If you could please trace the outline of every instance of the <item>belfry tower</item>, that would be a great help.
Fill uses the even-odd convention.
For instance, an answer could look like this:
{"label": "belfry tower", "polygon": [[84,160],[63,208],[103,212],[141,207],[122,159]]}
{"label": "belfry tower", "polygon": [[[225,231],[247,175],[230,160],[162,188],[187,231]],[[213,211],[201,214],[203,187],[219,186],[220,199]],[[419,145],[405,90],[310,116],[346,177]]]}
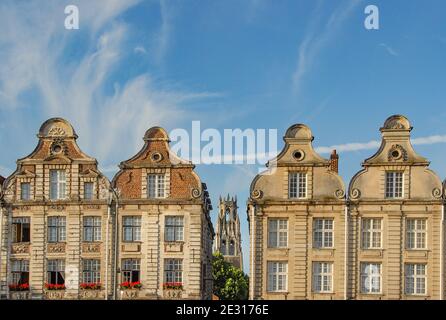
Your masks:
{"label": "belfry tower", "polygon": [[241,244],[240,222],[237,210],[237,196],[229,198],[229,194],[226,199],[220,196],[219,203],[219,210],[214,247],[214,251],[218,251],[222,253],[225,258],[225,260],[233,264],[234,266],[243,270],[243,264]]}

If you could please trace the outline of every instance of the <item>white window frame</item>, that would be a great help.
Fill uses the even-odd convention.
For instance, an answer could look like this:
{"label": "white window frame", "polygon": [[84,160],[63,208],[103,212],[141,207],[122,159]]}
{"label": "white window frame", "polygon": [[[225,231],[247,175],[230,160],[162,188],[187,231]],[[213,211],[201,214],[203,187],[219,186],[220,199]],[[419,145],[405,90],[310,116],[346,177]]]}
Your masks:
{"label": "white window frame", "polygon": [[165,217],[165,230],[164,228],[165,240],[167,242],[179,242],[184,241],[184,216],[177,216],[169,215]]}
{"label": "white window frame", "polygon": [[84,216],[83,221],[83,241],[86,242],[97,242],[101,241],[102,226],[101,225],[102,221],[102,217],[98,216]]}
{"label": "white window frame", "polygon": [[288,262],[284,261],[268,261],[267,264],[267,286],[268,292],[287,292],[288,288]]}
{"label": "white window frame", "polygon": [[388,199],[400,199],[404,198],[404,172],[400,171],[387,171],[385,175],[385,198]]}
{"label": "white window frame", "polygon": [[313,247],[319,249],[330,249],[334,247],[334,219],[330,218],[314,218],[313,221]]}
{"label": "white window frame", "polygon": [[[405,264],[405,295],[418,295],[422,296],[426,295],[427,289],[427,265],[425,264],[407,263],[409,264]],[[421,266],[423,271],[421,273]]]}
{"label": "white window frame", "polygon": [[288,219],[278,218],[269,218],[267,224],[268,222],[268,248],[288,248]]}
{"label": "white window frame", "polygon": [[148,174],[147,177],[147,198],[150,199],[154,199],[165,198],[166,196],[166,175],[164,174]]}
{"label": "white window frame", "polygon": [[[382,294],[382,264],[374,262],[360,262],[360,289],[362,294]],[[379,291],[374,287],[378,281]],[[377,269],[379,272],[375,272]]]}
{"label": "white window frame", "polygon": [[96,283],[96,284],[101,282],[101,260],[99,259],[83,259],[82,262],[82,283]]}
{"label": "white window frame", "polygon": [[[92,182],[86,181],[88,182],[84,182],[83,187],[84,185],[84,194],[83,196],[84,200],[93,200],[95,197],[95,186],[94,182]],[[87,186],[91,187],[91,189],[90,190],[86,190],[88,189]]]}
{"label": "white window frame", "polygon": [[427,247],[427,219],[423,218],[406,218],[406,249],[411,250],[425,250]]}
{"label": "white window frame", "polygon": [[67,194],[66,186],[67,188],[66,181],[66,171],[62,169],[62,170],[56,169],[58,170],[55,170],[51,169],[49,175],[50,173],[50,200],[59,200],[66,199],[66,192]]}
{"label": "white window frame", "polygon": [[333,293],[333,262],[313,262],[313,292],[318,293]]}
{"label": "white window frame", "polygon": [[[383,222],[383,218],[361,218],[361,249],[382,249],[382,244]],[[379,228],[375,228],[375,222],[379,222],[380,226]],[[379,245],[376,245],[375,242],[378,238],[379,240]],[[367,221],[369,224],[368,228],[366,228]],[[379,238],[377,236],[379,234]]]}
{"label": "white window frame", "polygon": [[173,258],[168,258],[164,260],[164,282],[167,283],[183,283],[183,259]]}
{"label": "white window frame", "polygon": [[66,217],[64,216],[49,216],[48,219],[47,224],[48,224],[47,228],[48,236],[48,242],[51,243],[66,242]]}
{"label": "white window frame", "polygon": [[31,183],[29,182],[21,182],[20,185],[20,200],[25,201],[31,200]]}
{"label": "white window frame", "polygon": [[[123,216],[122,219],[122,232],[123,232],[122,236],[123,242],[140,242],[141,240],[141,233],[142,217],[140,216]],[[130,234],[130,238],[128,237]],[[129,231],[129,233],[126,232]]]}
{"label": "white window frame", "polygon": [[306,199],[308,195],[308,180],[307,173],[305,172],[289,172],[288,179],[288,197],[291,199]]}

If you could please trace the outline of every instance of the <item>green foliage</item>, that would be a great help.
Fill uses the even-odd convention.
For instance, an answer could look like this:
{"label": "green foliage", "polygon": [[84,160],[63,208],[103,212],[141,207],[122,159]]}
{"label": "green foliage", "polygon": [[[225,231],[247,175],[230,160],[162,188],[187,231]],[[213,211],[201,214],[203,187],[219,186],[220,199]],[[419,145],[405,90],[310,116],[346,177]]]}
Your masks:
{"label": "green foliage", "polygon": [[248,276],[241,270],[224,260],[223,254],[216,252],[213,258],[212,269],[214,284],[213,293],[222,300],[248,300],[248,282],[249,284]]}

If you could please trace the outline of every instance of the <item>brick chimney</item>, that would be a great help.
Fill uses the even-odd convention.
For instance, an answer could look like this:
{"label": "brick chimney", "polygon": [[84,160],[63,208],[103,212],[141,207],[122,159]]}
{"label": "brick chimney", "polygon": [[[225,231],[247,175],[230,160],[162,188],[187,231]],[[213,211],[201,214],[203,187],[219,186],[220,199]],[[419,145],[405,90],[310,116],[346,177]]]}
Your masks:
{"label": "brick chimney", "polygon": [[330,170],[334,172],[339,173],[339,166],[338,168],[339,162],[339,156],[336,151],[337,150],[333,150],[330,156]]}

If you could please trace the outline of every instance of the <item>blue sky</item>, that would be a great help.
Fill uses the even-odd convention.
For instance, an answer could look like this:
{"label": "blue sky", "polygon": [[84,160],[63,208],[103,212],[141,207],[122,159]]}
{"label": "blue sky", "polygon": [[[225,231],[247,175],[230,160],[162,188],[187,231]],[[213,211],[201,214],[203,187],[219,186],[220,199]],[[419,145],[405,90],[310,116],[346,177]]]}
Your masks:
{"label": "blue sky", "polygon": [[[35,135],[42,122],[53,116],[65,117],[73,124],[79,136],[78,143],[85,152],[97,158],[105,173],[111,178],[117,170],[116,164],[135,154],[142,145],[142,136],[149,127],[159,125],[170,131],[175,128],[190,129],[192,120],[200,120],[202,129],[209,128],[276,128],[280,139],[288,127],[295,123],[305,123],[312,128],[316,147],[368,142],[380,139],[379,128],[388,116],[399,113],[406,115],[413,123],[413,138],[426,138],[415,149],[432,161],[432,167],[442,178],[446,177],[445,155],[446,47],[446,4],[443,0],[345,1],[200,0],[168,1],[143,0],[15,1],[2,0],[0,4],[0,139],[0,174],[6,176],[14,170],[15,160],[31,153],[37,142]],[[230,193],[238,196],[242,225],[245,266],[247,271],[248,238],[245,203],[253,175],[257,172],[257,166],[241,165],[199,165],[196,170],[207,184],[214,203],[213,218],[217,213],[218,195]],[[340,159],[340,171],[346,183],[360,167],[361,162],[376,151],[365,146],[357,150],[347,146]],[[80,12],[80,30],[64,29],[64,7],[70,4],[78,5]],[[380,9],[380,30],[364,29],[364,8],[371,3]],[[431,136],[438,136],[434,144]]]}

